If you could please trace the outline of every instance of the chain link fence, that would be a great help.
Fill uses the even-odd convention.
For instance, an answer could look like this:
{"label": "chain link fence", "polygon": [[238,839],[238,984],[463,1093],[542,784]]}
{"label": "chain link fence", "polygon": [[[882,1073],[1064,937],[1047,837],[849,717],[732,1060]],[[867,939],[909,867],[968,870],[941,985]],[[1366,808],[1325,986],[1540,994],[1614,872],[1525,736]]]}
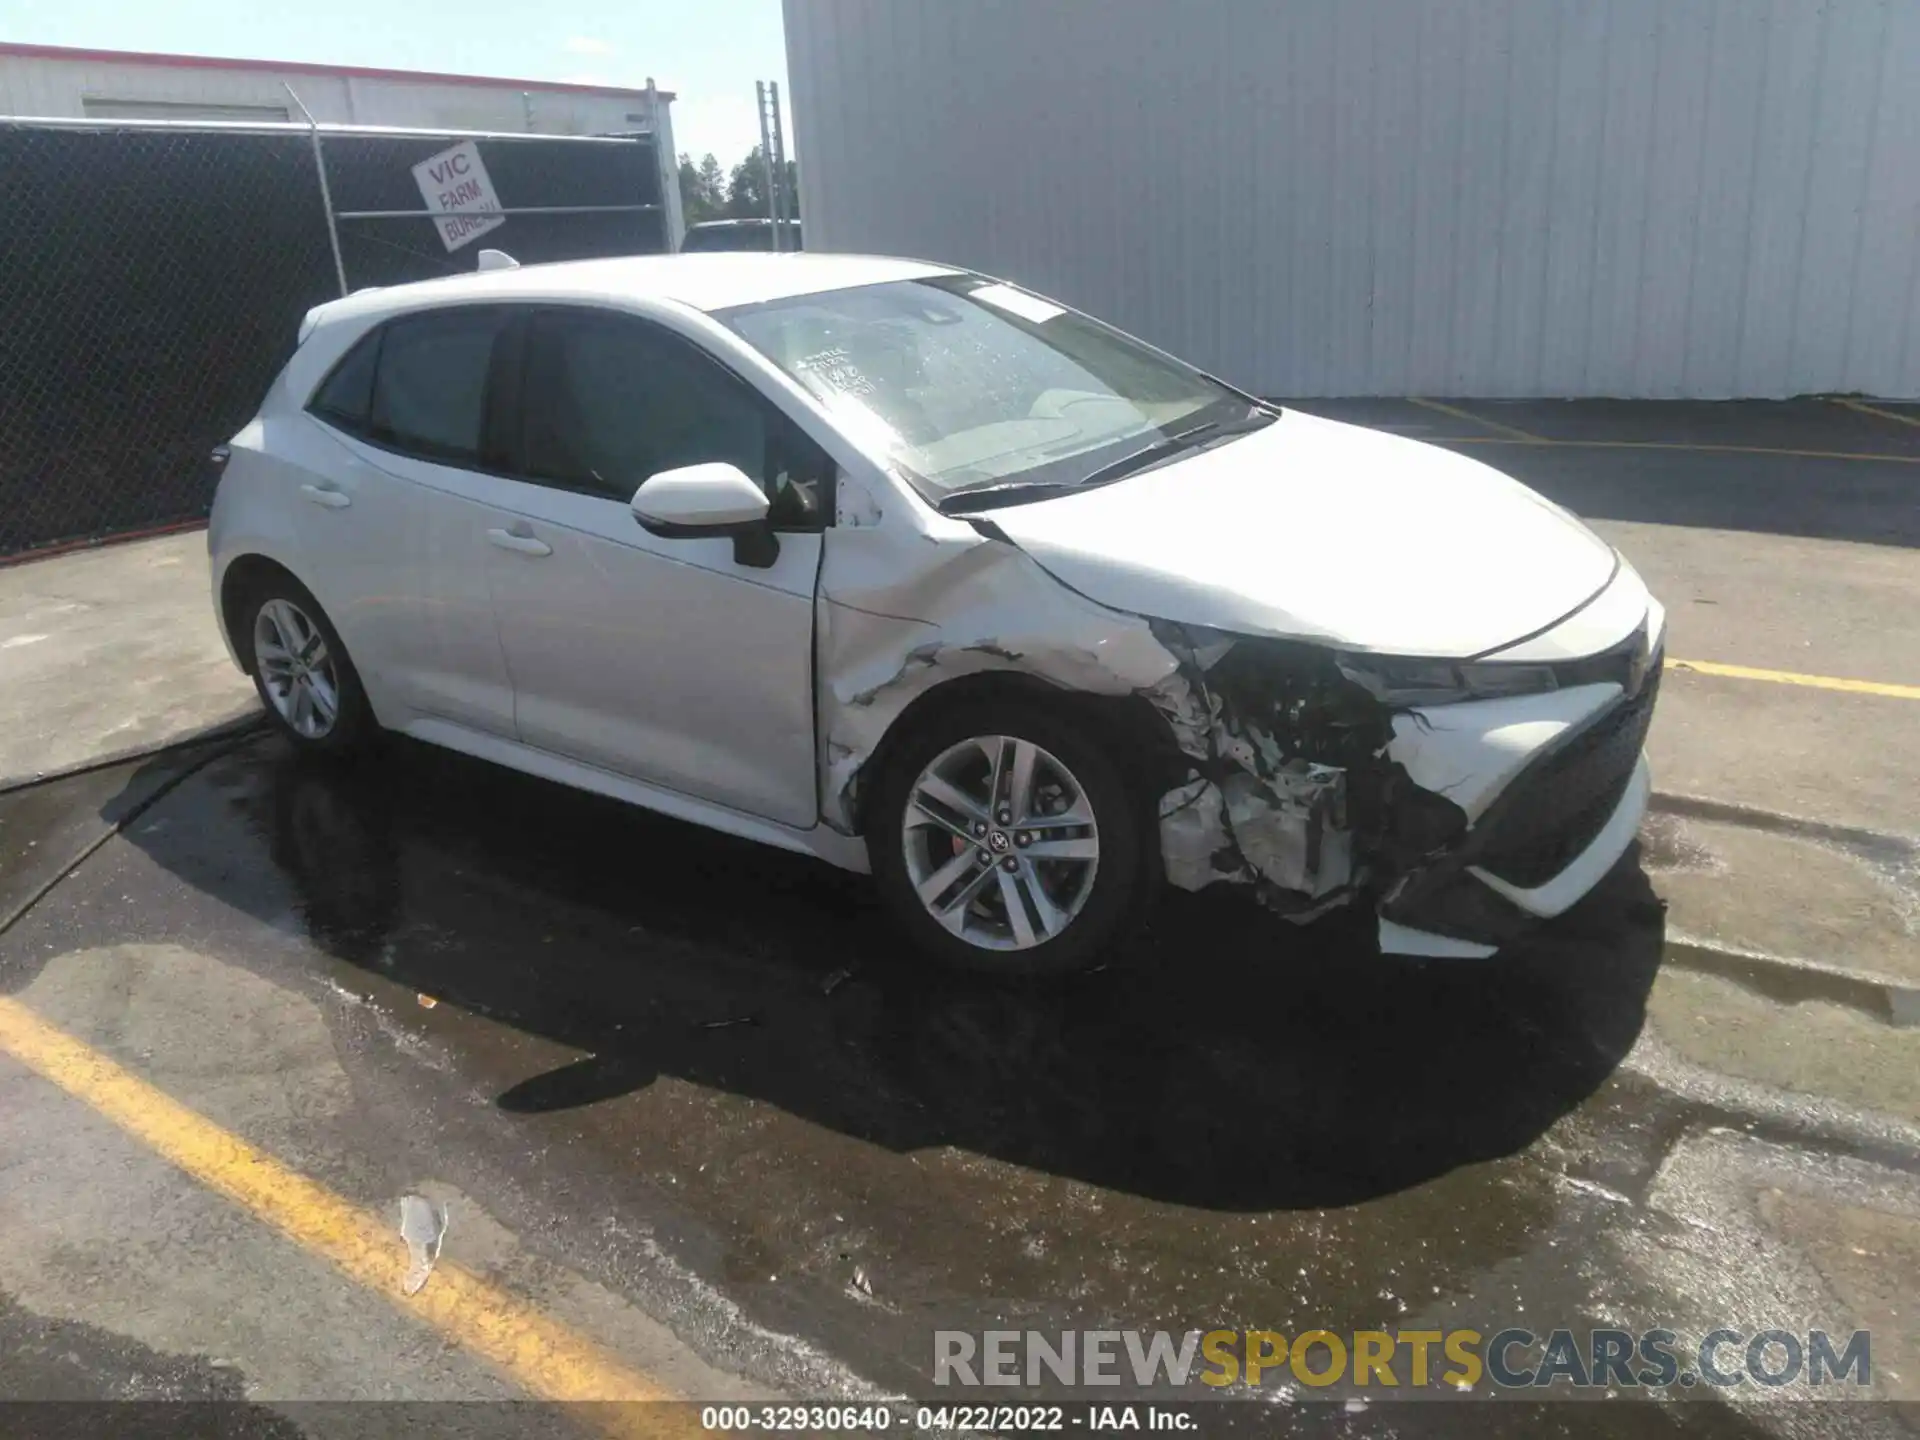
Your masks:
{"label": "chain link fence", "polygon": [[[309,133],[303,129],[0,121],[0,170],[8,203],[0,215],[0,557],[204,519],[212,499],[207,452],[246,422],[291,349],[304,311],[340,293]],[[323,149],[348,288],[394,284],[472,269],[481,245],[503,248],[525,263],[668,249],[659,178],[649,139],[478,136],[476,140],[508,223],[450,254],[425,211],[410,168],[466,136],[421,132],[323,130]]]}

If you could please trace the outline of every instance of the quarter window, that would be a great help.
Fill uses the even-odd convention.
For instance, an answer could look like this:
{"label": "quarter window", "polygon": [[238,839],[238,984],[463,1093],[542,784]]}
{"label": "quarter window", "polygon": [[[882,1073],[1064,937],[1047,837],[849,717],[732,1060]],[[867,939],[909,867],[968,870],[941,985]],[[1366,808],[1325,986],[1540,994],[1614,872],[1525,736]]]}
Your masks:
{"label": "quarter window", "polygon": [[315,394],[310,407],[315,413],[347,430],[360,433],[368,429],[374,381],[382,334],[377,329],[359,341],[337,365]]}

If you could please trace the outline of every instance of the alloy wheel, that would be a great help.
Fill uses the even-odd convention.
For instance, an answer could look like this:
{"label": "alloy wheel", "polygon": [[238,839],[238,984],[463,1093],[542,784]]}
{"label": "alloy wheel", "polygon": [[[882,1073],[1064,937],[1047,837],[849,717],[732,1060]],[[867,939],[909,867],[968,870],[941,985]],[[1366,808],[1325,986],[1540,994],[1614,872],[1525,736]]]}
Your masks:
{"label": "alloy wheel", "polygon": [[254,654],[264,692],[278,715],[298,736],[315,741],[331,733],[339,715],[340,699],[338,677],[323,634],[312,618],[290,600],[276,598],[263,603],[257,615],[254,630]]}
{"label": "alloy wheel", "polygon": [[966,943],[989,950],[1025,950],[1054,939],[1074,923],[1091,894],[1099,862],[1099,828],[1083,786],[1056,756],[1030,741],[1007,735],[972,737],[946,749],[923,769],[911,788],[901,827],[908,879],[930,917]]}

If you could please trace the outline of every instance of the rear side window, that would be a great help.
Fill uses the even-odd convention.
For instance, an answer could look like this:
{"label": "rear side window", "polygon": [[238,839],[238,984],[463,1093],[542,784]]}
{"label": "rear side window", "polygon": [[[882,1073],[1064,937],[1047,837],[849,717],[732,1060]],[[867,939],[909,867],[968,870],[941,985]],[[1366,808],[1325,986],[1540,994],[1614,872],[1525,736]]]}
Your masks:
{"label": "rear side window", "polygon": [[314,396],[309,408],[316,414],[352,432],[363,433],[368,429],[373,389],[382,333],[376,330],[359,341],[337,365]]}
{"label": "rear side window", "polygon": [[371,399],[370,430],[373,438],[398,449],[427,458],[466,464],[477,463],[481,455],[486,391],[494,344],[505,318],[499,310],[458,310],[411,317],[387,325],[380,345]]}

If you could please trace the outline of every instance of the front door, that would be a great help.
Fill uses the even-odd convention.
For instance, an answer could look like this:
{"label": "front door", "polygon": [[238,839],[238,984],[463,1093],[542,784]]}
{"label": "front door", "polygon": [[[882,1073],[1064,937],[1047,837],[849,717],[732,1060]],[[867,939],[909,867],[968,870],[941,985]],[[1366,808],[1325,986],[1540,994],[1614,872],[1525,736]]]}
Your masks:
{"label": "front door", "polygon": [[[763,397],[691,342],[638,318],[559,308],[531,316],[525,338],[523,426],[517,465],[524,477],[492,492],[509,521],[489,528],[492,590],[523,743],[784,824],[808,828],[817,822],[812,661],[814,601],[829,462]],[[643,480],[662,470],[707,461],[733,462],[774,493],[779,553],[764,567],[738,557],[731,538],[663,539],[646,532],[631,515],[630,498]]]}

